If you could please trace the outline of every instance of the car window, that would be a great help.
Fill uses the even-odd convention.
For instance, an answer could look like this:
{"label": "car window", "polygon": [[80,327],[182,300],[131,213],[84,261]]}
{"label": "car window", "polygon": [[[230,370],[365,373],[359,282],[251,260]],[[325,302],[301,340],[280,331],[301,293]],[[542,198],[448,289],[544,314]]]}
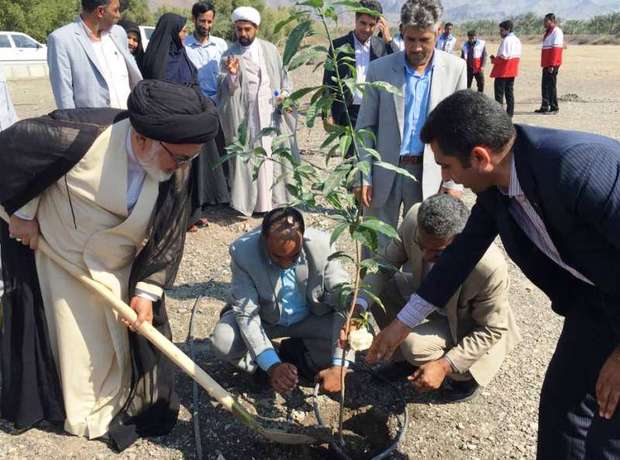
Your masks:
{"label": "car window", "polygon": [[149,40],[150,40],[155,30],[155,28],[151,27],[145,27],[145,35],[148,41]]}
{"label": "car window", "polygon": [[12,38],[17,48],[38,48],[38,46],[37,42],[30,38],[26,36],[22,35],[12,35]]}
{"label": "car window", "polygon": [[11,44],[7,35],[0,35],[0,48],[11,48]]}

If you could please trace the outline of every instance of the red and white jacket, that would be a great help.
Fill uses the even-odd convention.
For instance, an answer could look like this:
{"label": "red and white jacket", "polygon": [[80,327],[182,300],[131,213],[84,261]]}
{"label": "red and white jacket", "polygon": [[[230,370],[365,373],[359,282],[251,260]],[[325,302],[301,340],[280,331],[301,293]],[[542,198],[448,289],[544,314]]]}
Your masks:
{"label": "red and white jacket", "polygon": [[497,54],[492,61],[493,67],[491,74],[491,78],[507,78],[516,77],[518,74],[520,59],[522,51],[522,46],[520,41],[513,33],[509,33],[502,41],[499,46]]}
{"label": "red and white jacket", "polygon": [[473,72],[478,73],[480,72],[486,56],[486,52],[485,47],[486,45],[484,40],[477,40],[472,48],[468,40],[463,44],[461,56],[467,63],[469,58],[469,53],[473,52]]}
{"label": "red and white jacket", "polygon": [[562,30],[557,26],[550,30],[547,30],[543,38],[543,41],[541,57],[541,67],[545,68],[548,67],[559,67],[562,63],[564,40]]}

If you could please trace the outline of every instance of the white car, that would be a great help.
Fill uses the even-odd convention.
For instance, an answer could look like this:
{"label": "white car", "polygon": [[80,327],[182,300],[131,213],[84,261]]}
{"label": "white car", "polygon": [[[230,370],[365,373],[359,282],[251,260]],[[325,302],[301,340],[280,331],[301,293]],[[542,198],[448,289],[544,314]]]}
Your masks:
{"label": "white car", "polygon": [[6,63],[11,62],[17,63],[47,61],[47,52],[46,45],[40,43],[26,34],[20,32],[4,31],[0,31],[0,62]]}
{"label": "white car", "polygon": [[144,51],[146,49],[155,29],[155,27],[151,26],[139,26],[140,31],[141,35],[141,39]]}

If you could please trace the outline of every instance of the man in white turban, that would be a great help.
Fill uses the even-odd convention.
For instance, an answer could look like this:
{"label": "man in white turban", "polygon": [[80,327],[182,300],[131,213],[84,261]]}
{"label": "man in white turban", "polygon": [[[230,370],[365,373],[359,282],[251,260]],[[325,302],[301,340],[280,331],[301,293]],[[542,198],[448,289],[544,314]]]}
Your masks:
{"label": "man in white turban", "polygon": [[[253,149],[262,146],[269,160],[263,162],[255,178],[254,172],[261,159],[256,157],[247,162],[238,157],[233,159],[230,175],[231,189],[231,206],[243,214],[264,213],[290,202],[291,198],[286,186],[293,172],[277,159],[271,162],[272,144],[276,136],[287,134],[293,156],[298,154],[295,136],[295,117],[290,113],[283,110],[281,104],[285,96],[293,89],[283,66],[282,59],[274,45],[257,37],[261,20],[260,13],[252,7],[239,7],[233,11],[231,18],[234,24],[236,41],[223,56],[221,77],[218,87],[218,109],[227,146],[233,142],[242,123],[247,124],[247,147]],[[276,133],[260,136],[261,129],[275,127]],[[284,180],[277,179],[284,175]]]}

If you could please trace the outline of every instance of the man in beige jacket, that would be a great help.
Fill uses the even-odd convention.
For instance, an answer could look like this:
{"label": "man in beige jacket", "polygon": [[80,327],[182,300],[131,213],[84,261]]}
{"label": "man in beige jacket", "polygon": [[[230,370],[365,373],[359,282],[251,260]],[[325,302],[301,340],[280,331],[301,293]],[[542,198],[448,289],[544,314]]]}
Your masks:
{"label": "man in beige jacket", "polygon": [[[409,379],[420,391],[441,389],[440,398],[444,403],[469,400],[477,394],[479,386],[487,385],[499,369],[506,355],[520,338],[507,298],[508,284],[507,266],[501,252],[493,244],[444,309],[435,311],[424,322],[414,329],[400,346],[401,357],[409,364],[394,366],[409,371]],[[385,310],[361,296],[359,310],[370,308],[379,326],[383,328],[394,319],[410,295],[414,293],[441,253],[461,231],[470,215],[467,207],[458,199],[448,195],[435,195],[412,207],[399,228],[399,240],[391,240],[376,261],[399,269],[408,263],[412,272],[383,269],[365,276],[362,285],[380,299]],[[324,380],[327,389],[331,382]]]}

